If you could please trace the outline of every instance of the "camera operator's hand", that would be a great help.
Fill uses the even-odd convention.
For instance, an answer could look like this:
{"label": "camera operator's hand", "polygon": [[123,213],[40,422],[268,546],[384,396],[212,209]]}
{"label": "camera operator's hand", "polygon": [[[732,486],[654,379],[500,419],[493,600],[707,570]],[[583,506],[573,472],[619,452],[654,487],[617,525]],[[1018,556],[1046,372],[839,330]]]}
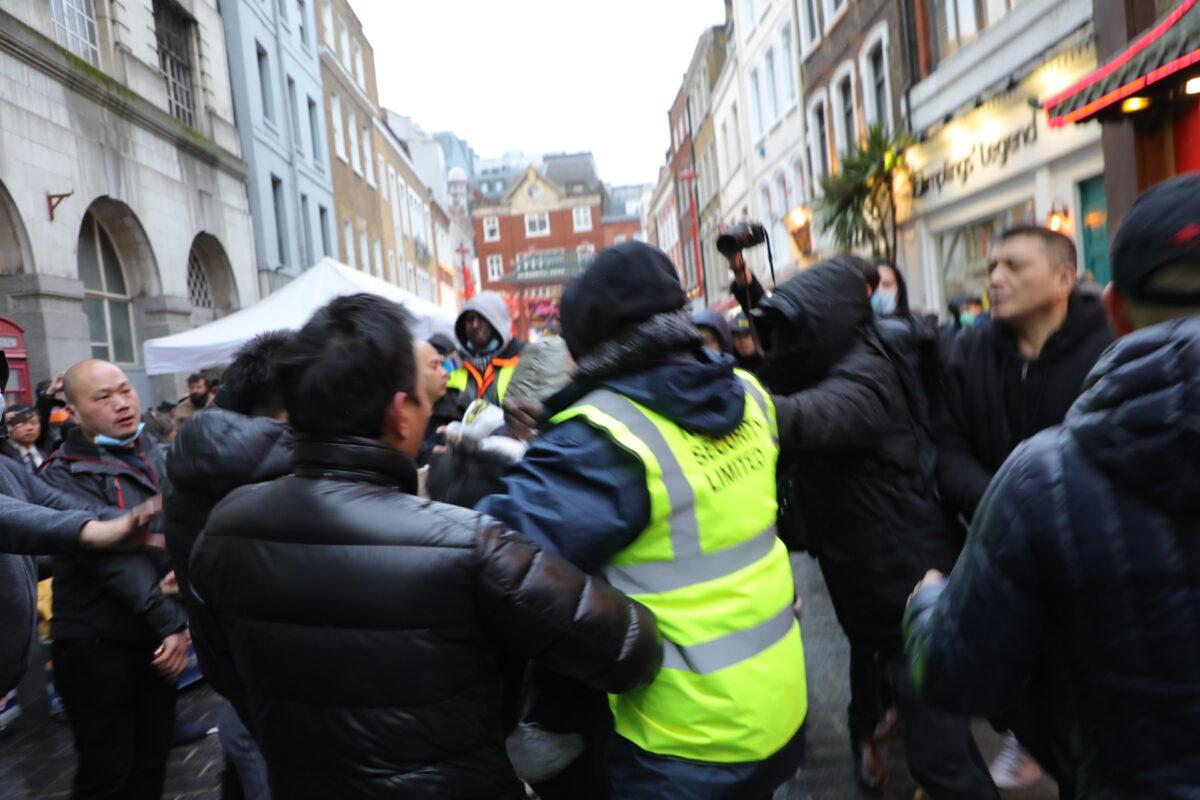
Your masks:
{"label": "camera operator's hand", "polygon": [[521,441],[530,442],[534,438],[537,426],[537,421],[543,410],[542,404],[533,400],[506,400],[503,405],[509,435]]}
{"label": "camera operator's hand", "polygon": [[751,284],[752,278],[749,268],[746,262],[742,251],[737,251],[727,256],[731,269],[734,275],[736,285],[741,288],[747,287]]}

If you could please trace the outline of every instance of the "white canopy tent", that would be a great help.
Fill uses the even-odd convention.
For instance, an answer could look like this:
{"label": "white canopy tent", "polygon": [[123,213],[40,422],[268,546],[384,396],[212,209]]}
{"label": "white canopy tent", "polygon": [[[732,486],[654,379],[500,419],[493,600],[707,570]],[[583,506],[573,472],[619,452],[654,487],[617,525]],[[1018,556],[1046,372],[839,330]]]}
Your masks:
{"label": "white canopy tent", "polygon": [[414,318],[413,336],[421,340],[439,332],[453,339],[454,318],[442,308],[380,279],[355,270],[329,258],[325,258],[285,286],[251,306],[210,323],[178,334],[146,341],[143,346],[145,370],[150,375],[196,371],[229,363],[240,346],[259,334],[280,329],[299,330],[321,308],[336,297],[368,292],[403,305]]}

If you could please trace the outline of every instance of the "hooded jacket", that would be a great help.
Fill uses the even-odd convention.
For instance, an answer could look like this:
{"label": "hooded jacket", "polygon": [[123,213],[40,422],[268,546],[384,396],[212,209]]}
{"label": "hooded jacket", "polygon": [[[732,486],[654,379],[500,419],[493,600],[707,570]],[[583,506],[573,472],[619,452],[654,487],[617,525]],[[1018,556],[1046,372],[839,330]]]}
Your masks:
{"label": "hooded jacket", "polygon": [[732,336],[729,325],[723,316],[718,312],[706,309],[693,314],[693,321],[697,327],[708,328],[714,332],[721,344],[723,353],[734,355],[734,350]]}
{"label": "hooded jacket", "polygon": [[1012,332],[995,322],[961,332],[946,344],[943,361],[944,392],[938,422],[939,482],[944,498],[953,510],[969,520],[996,471],[1019,443],[1048,427],[1060,424],[1082,389],[1084,379],[1113,339],[1098,298],[1077,292],[1070,298],[1067,317],[1061,328],[1048,339],[1038,359],[1027,360],[1021,355]]}
{"label": "hooded jacket", "polygon": [[215,628],[208,608],[198,601],[191,587],[190,560],[195,543],[216,504],[230,492],[242,486],[273,480],[290,472],[293,436],[286,424],[267,418],[246,416],[214,406],[194,418],[180,430],[167,455],[166,470],[168,479],[163,486],[163,505],[167,548],[188,612],[193,643],[203,672],[213,686],[243,711],[243,686],[237,676],[227,644]]}
{"label": "hooded jacket", "polygon": [[[459,344],[461,357],[467,374],[466,387],[459,392],[459,416],[473,400],[480,399],[479,382],[467,367],[468,363],[489,386],[482,397],[498,405],[497,382],[489,379],[489,375],[505,366],[515,366],[518,362],[525,343],[513,338],[511,320],[503,297],[495,292],[482,292],[467,302],[456,321],[455,334]],[[479,313],[497,333],[500,340],[498,347],[489,354],[476,354],[471,347],[465,326],[465,316],[470,312]]]}
{"label": "hooded jacket", "polygon": [[[52,632],[56,640],[101,638],[125,640],[162,639],[187,627],[187,617],[181,600],[163,595],[158,584],[170,569],[169,557],[161,551],[98,554],[82,552],[54,559]],[[87,501],[124,512],[160,493],[160,482],[165,472],[165,453],[152,435],[144,431],[125,458],[109,448],[95,445],[76,427],[61,448],[46,462],[40,475],[50,485]]]}
{"label": "hooded jacket", "polygon": [[940,706],[978,715],[995,715],[1011,706],[1028,682],[1043,697],[1041,725],[1067,746],[1065,756],[1077,773],[1077,796],[1092,798],[1194,798],[1200,791],[1200,536],[1196,522],[1200,517],[1200,316],[1146,328],[1119,341],[1096,366],[1062,426],[1042,432],[1018,448],[1002,468],[981,503],[962,558],[947,584],[918,592],[906,615],[909,651],[920,692]]}
{"label": "hooded jacket", "polygon": [[901,648],[901,618],[908,595],[928,569],[948,570],[953,565],[961,543],[957,532],[937,500],[930,466],[923,457],[917,421],[922,410],[910,403],[898,370],[873,320],[861,272],[848,265],[832,262],[814,267],[781,286],[759,308],[760,325],[769,344],[761,373],[775,396],[782,450],[781,471],[789,477],[782,501],[802,526],[808,547],[819,558],[840,624],[853,641],[888,653]]}
{"label": "hooded jacket", "polygon": [[[535,438],[524,459],[513,466],[505,477],[503,493],[484,499],[477,509],[500,520],[588,572],[598,571],[644,530],[650,518],[650,501],[643,464],[583,420],[575,419],[554,426]],[[597,379],[578,379],[545,403],[547,419],[598,388],[609,388],[665,416],[690,431],[713,436],[727,435],[741,424],[745,406],[745,391],[733,372],[733,360],[701,352],[696,331],[691,332],[698,355],[643,368],[632,373]],[[737,797],[767,794],[793,774],[803,749],[803,732],[765,762],[731,765],[710,764],[655,756],[614,735],[610,736],[606,755],[608,774],[622,786],[638,785],[641,791],[627,796],[687,798]]]}
{"label": "hooded jacket", "polygon": [[662,657],[653,615],[640,605],[477,513],[417,499],[415,466],[407,456],[370,439],[297,440],[291,476],[234,490],[214,509],[192,555],[193,586],[227,636],[241,678],[246,682],[253,732],[268,762],[274,795],[295,800],[338,798],[524,798],[505,753],[501,720],[501,655],[509,651],[541,662],[603,691],[626,692],[650,682]]}

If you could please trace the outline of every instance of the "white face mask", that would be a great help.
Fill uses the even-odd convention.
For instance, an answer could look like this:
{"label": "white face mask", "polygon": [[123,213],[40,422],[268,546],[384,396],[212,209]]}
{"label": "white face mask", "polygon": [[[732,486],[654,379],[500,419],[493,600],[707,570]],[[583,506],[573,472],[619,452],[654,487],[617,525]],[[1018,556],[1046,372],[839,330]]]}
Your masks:
{"label": "white face mask", "polygon": [[896,311],[897,298],[895,290],[889,289],[879,289],[871,296],[871,306],[875,313],[880,316],[887,316],[892,314]]}

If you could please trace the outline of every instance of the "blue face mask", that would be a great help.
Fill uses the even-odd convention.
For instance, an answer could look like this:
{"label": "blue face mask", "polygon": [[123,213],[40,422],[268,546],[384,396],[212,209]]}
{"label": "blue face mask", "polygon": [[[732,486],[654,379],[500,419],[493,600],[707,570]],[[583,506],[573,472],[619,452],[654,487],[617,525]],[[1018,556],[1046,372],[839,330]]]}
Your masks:
{"label": "blue face mask", "polygon": [[128,447],[135,443],[142,433],[146,423],[139,423],[137,430],[133,435],[123,440],[119,440],[99,433],[94,440],[95,444],[100,446],[121,448]]}
{"label": "blue face mask", "polygon": [[887,316],[894,313],[896,309],[897,298],[895,290],[889,290],[879,289],[874,292],[871,298],[871,306],[876,315],[883,316]]}

